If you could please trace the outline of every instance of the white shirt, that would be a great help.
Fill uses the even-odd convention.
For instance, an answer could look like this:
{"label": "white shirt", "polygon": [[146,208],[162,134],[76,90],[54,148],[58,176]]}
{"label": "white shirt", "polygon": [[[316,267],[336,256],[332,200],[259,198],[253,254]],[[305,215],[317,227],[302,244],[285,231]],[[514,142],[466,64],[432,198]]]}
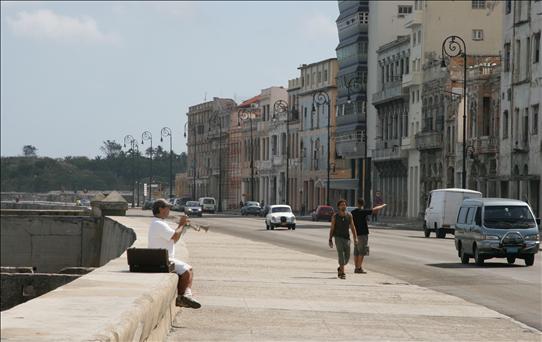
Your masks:
{"label": "white shirt", "polygon": [[158,218],[154,218],[150,225],[148,233],[148,248],[162,248],[168,250],[169,258],[175,258],[175,247],[174,242],[172,238],[175,232],[163,219]]}

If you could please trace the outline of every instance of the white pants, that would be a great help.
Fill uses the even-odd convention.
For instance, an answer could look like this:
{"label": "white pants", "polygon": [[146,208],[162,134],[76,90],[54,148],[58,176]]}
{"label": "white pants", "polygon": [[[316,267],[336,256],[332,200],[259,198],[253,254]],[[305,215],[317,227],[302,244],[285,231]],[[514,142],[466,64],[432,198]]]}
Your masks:
{"label": "white pants", "polygon": [[170,258],[170,262],[171,261],[175,263],[175,272],[179,275],[181,275],[187,271],[191,270],[192,268],[190,265],[184,262],[174,258]]}

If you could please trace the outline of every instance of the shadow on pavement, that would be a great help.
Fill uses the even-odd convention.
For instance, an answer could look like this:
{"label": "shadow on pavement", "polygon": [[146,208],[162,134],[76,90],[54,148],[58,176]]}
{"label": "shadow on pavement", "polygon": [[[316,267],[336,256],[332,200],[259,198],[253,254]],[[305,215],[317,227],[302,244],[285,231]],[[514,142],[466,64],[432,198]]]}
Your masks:
{"label": "shadow on pavement", "polygon": [[467,264],[463,264],[458,262],[456,263],[444,263],[428,264],[425,265],[429,266],[449,269],[468,268],[504,268],[525,267],[522,265],[503,263],[484,263],[484,265],[483,266],[479,266],[472,263]]}

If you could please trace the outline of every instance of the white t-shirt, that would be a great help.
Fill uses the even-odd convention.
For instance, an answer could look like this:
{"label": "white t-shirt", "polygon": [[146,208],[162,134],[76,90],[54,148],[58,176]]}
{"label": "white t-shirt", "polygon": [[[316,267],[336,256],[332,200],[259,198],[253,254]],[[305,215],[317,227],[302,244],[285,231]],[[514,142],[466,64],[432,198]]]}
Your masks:
{"label": "white t-shirt", "polygon": [[168,250],[169,258],[175,258],[175,247],[174,242],[172,238],[175,232],[175,230],[170,227],[163,219],[158,218],[154,218],[150,225],[148,233],[148,248],[163,248]]}

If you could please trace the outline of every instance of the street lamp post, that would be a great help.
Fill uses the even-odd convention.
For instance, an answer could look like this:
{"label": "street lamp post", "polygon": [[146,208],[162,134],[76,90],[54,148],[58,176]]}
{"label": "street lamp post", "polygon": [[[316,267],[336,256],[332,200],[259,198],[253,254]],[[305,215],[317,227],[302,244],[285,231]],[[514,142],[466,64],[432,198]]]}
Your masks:
{"label": "street lamp post", "polygon": [[327,179],[326,200],[326,204],[330,206],[330,156],[331,156],[330,152],[331,148],[330,143],[331,140],[330,135],[331,118],[330,103],[330,98],[327,92],[323,91],[319,91],[313,94],[312,108],[312,112],[313,116],[316,112],[315,103],[318,107],[321,105],[327,105]]}
{"label": "street lamp post", "polygon": [[150,142],[150,172],[149,176],[148,195],[148,199],[152,198],[151,194],[152,188],[152,171],[153,151],[152,136],[151,132],[147,131],[142,132],[142,137],[141,144],[143,145],[145,140],[151,141]]}
{"label": "street lamp post", "polygon": [[169,171],[170,187],[170,192],[169,197],[172,198],[173,196],[173,182],[172,167],[173,163],[172,142],[172,130],[168,127],[163,127],[161,130],[161,137],[160,141],[163,142],[163,138],[165,137],[169,137],[170,143],[170,167]]}
{"label": "street lamp post", "polygon": [[[192,196],[192,200],[196,200],[196,152],[197,154],[196,147],[196,135],[197,131],[195,125],[192,125],[193,135],[193,181]],[[188,122],[186,122],[184,126],[184,136],[186,139],[187,135],[187,128],[190,129],[189,125],[188,127]]]}
{"label": "street lamp post", "polygon": [[274,110],[273,121],[279,120],[278,115],[285,113],[286,115],[286,131],[287,139],[286,144],[287,142],[286,153],[286,204],[290,205],[289,204],[289,169],[290,149],[289,138],[290,140],[289,131],[290,117],[290,113],[293,114],[296,109],[293,105],[290,111],[288,102],[281,100],[277,100],[273,105]]}
{"label": "street lamp post", "polygon": [[136,207],[135,206],[135,194],[134,190],[135,182],[135,152],[134,154],[135,145],[137,145],[137,143],[135,139],[132,135],[126,135],[124,138],[124,147],[126,148],[127,143],[130,144],[130,150],[132,157],[132,173],[131,177],[132,195],[132,208]]}
{"label": "street lamp post", "polygon": [[253,121],[252,117],[254,112],[254,108],[241,108],[238,112],[238,127],[242,126],[241,125],[241,121],[245,121],[250,120],[250,149],[251,159],[250,163],[251,171],[251,200],[254,201],[254,164],[253,141],[253,125],[252,121]]}
{"label": "street lamp post", "polygon": [[[219,113],[217,113],[210,119],[210,123],[213,124],[217,125],[219,129],[218,155],[219,163],[219,170],[218,193],[218,212],[222,212],[222,121]],[[211,126],[210,125],[209,130],[210,131],[211,130]]]}
{"label": "street lamp post", "polygon": [[462,187],[466,189],[466,124],[467,102],[467,53],[465,41],[459,36],[452,35],[445,38],[442,44],[442,57],[441,66],[445,68],[446,67],[445,56],[452,57],[463,56],[463,138],[462,169]]}

